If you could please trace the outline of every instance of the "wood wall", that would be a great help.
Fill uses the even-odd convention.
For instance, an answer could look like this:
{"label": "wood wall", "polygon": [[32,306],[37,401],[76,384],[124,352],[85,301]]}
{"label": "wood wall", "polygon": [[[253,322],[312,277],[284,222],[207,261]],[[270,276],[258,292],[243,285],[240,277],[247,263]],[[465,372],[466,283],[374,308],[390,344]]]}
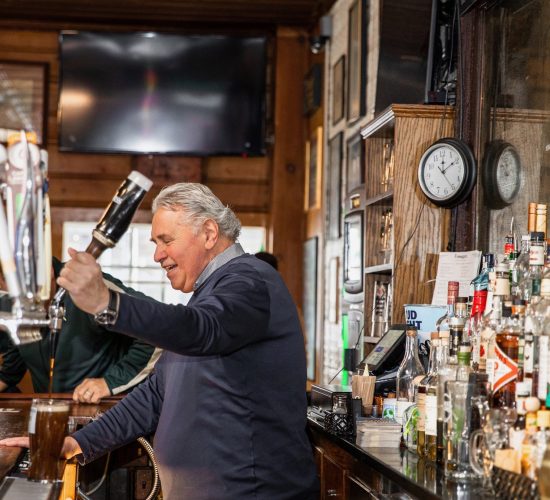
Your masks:
{"label": "wood wall", "polygon": [[[135,220],[148,221],[151,201],[162,186],[188,179],[188,174],[199,168],[203,180],[225,204],[229,204],[237,213],[244,224],[259,224],[268,227],[268,250],[273,250],[281,262],[280,270],[297,303],[301,303],[301,256],[303,189],[303,132],[301,92],[305,64],[303,55],[307,49],[304,33],[297,29],[279,31],[274,40],[275,49],[282,47],[274,61],[274,72],[278,86],[273,116],[276,126],[274,141],[267,156],[251,158],[228,157],[193,158],[177,157],[148,158],[152,162],[168,164],[168,169],[157,168],[145,173],[153,176],[155,183]],[[96,220],[111,199],[119,184],[133,168],[141,169],[146,162],[136,156],[62,153],[58,151],[57,136],[57,112],[59,63],[58,52],[58,30],[50,28],[44,30],[24,29],[24,23],[19,23],[22,29],[2,26],[0,21],[0,60],[7,61],[48,63],[46,148],[49,154],[50,188],[52,207],[54,255],[61,256],[62,223],[67,220]]]}

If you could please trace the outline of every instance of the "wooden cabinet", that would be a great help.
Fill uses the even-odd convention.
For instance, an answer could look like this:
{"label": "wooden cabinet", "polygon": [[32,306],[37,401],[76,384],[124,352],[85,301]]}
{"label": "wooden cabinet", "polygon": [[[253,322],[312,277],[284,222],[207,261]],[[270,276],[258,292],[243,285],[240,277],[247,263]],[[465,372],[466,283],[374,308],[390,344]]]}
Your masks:
{"label": "wooden cabinet", "polygon": [[365,286],[365,337],[379,336],[388,325],[379,324],[384,317],[391,323],[404,323],[404,303],[430,303],[433,291],[431,280],[435,278],[438,253],[446,248],[451,211],[434,206],[428,201],[420,190],[417,180],[418,165],[423,152],[440,137],[452,136],[454,112],[452,108],[441,106],[411,105],[393,105],[366,125],[360,132],[364,141],[365,195],[365,232],[364,236]]}

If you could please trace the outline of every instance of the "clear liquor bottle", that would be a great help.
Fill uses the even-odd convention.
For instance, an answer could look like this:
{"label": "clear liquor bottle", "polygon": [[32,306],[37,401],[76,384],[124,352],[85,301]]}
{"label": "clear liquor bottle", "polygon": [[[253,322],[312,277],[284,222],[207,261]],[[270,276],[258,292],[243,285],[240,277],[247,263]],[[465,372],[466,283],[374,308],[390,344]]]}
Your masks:
{"label": "clear liquor bottle", "polygon": [[524,298],[525,293],[522,288],[525,284],[525,279],[529,270],[529,257],[530,235],[522,235],[521,240],[521,247],[519,255],[516,260],[514,269],[511,271],[512,275],[511,286],[511,292],[513,296],[517,296]]}
{"label": "clear liquor bottle", "polygon": [[437,414],[435,447],[434,451],[433,438],[428,438],[428,455],[431,459],[436,461],[441,464],[444,462],[444,452],[446,445],[446,439],[444,427],[445,409],[446,405],[445,400],[445,385],[447,381],[456,380],[456,375],[457,365],[449,362],[450,360],[448,346],[449,339],[442,339],[442,341],[436,379],[433,382],[429,390],[432,394],[436,392]]}
{"label": "clear liquor bottle", "polygon": [[430,358],[429,356],[428,370],[426,376],[422,378],[418,386],[416,397],[416,402],[419,414],[417,424],[417,454],[422,457],[425,456],[426,446],[426,435],[425,431],[426,413],[426,408],[425,403],[428,387],[432,379],[436,375],[438,348],[439,350],[440,343],[437,332],[432,332],[431,337]]}
{"label": "clear liquor bottle", "polygon": [[455,306],[456,300],[458,296],[459,290],[459,281],[448,281],[447,306],[447,310],[445,314],[439,318],[436,322],[436,330],[440,335],[442,331],[449,331],[449,324],[450,318],[455,315]]}
{"label": "clear liquor bottle", "polygon": [[396,395],[397,399],[396,406],[396,421],[402,424],[403,415],[406,409],[414,403],[415,395],[415,380],[421,375],[426,374],[418,355],[417,328],[408,324],[406,332],[406,340],[404,357],[398,369],[396,387]]}

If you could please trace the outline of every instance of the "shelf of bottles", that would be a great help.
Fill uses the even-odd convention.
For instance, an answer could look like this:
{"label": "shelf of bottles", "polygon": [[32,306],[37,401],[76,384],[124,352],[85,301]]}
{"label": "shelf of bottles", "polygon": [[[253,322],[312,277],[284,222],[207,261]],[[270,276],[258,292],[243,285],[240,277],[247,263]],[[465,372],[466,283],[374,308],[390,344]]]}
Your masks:
{"label": "shelf of bottles", "polygon": [[[445,476],[451,480],[470,481],[482,480],[487,493],[493,491],[492,468],[497,467],[521,474],[529,481],[519,481],[524,489],[514,497],[537,498],[537,482],[550,481],[550,247],[547,238],[547,208],[545,204],[531,203],[529,207],[529,222],[524,235],[519,237],[512,228],[504,243],[503,254],[483,254],[481,272],[471,283],[469,297],[458,297],[458,282],[450,281],[448,285],[447,313],[437,321],[436,332],[432,333],[429,367],[426,373],[419,359],[414,327],[408,328],[405,355],[397,373],[397,416],[403,426],[404,445],[427,460],[444,464]],[[539,484],[541,490],[550,491],[544,484]]]}

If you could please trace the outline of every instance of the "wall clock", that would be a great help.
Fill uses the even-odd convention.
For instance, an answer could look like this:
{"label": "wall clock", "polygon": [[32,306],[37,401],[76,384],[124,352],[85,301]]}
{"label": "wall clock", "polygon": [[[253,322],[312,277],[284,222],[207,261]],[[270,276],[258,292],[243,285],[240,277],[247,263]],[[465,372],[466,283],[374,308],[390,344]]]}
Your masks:
{"label": "wall clock", "polygon": [[514,146],[509,143],[499,140],[491,142],[486,150],[483,165],[482,176],[485,198],[485,202],[488,207],[494,209],[501,209],[511,204],[515,199],[519,193],[523,182],[523,171],[519,155]]}
{"label": "wall clock", "polygon": [[464,201],[470,194],[477,180],[477,168],[475,158],[469,146],[462,141],[454,138],[444,138],[435,142],[424,152],[419,163],[418,172],[418,179],[421,190],[433,204],[443,207],[453,207]]}

